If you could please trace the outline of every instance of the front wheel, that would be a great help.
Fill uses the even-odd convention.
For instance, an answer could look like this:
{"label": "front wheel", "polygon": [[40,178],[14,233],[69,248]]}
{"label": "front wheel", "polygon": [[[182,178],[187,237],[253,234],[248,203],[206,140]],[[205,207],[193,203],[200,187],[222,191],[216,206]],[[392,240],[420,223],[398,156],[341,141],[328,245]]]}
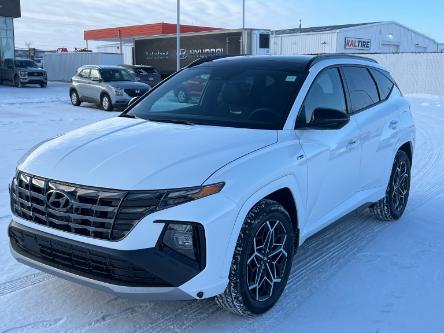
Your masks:
{"label": "front wheel", "polygon": [[292,264],[294,248],[294,234],[290,216],[283,206],[278,202],[264,199],[255,205],[247,215],[238,238],[230,269],[228,285],[224,293],[215,298],[217,304],[224,309],[239,315],[261,314],[270,309],[279,299],[286,285]]}
{"label": "front wheel", "polygon": [[374,214],[377,219],[385,221],[397,220],[401,217],[406,207],[409,195],[411,176],[411,163],[407,153],[401,150],[396,154],[390,178],[385,197],[370,206],[370,211]]}
{"label": "front wheel", "polygon": [[22,88],[23,86],[19,77],[20,76],[15,76],[14,79],[14,86],[18,88]]}
{"label": "front wheel", "polygon": [[101,102],[102,109],[106,111],[112,111],[113,109],[111,98],[106,94],[105,93],[102,97]]}

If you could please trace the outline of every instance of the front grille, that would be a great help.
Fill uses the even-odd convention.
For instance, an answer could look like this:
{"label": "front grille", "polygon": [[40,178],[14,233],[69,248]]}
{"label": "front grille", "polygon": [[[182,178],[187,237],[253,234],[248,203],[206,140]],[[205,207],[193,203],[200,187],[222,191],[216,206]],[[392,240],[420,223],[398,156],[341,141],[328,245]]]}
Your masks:
{"label": "front grille", "polygon": [[[128,200],[124,200],[128,192],[124,191],[105,189],[100,189],[50,180],[20,172],[12,182],[11,191],[11,208],[14,214],[29,221],[75,234],[106,240],[119,240],[126,236],[131,229],[146,215],[145,202],[139,202],[139,206],[132,205]],[[50,204],[51,196],[55,191],[60,196],[65,195],[68,199],[63,202],[64,206],[59,208],[61,201]]]}
{"label": "front grille", "polygon": [[74,274],[113,284],[141,287],[169,286],[171,285],[146,270],[118,256],[96,250],[87,249],[83,246],[79,246],[16,228],[10,226],[9,234],[13,248],[19,253],[50,266],[63,269]]}
{"label": "front grille", "polygon": [[148,90],[140,89],[126,89],[124,90],[127,95],[131,97],[137,97],[142,95]]}
{"label": "front grille", "polygon": [[28,72],[28,76],[33,76],[37,77],[39,76],[43,76],[43,72]]}

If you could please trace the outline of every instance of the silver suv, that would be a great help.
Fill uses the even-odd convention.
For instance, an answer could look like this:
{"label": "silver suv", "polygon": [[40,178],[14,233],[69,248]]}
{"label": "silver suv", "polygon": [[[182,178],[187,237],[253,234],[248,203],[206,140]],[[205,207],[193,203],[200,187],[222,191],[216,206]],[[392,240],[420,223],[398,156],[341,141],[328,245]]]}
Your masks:
{"label": "silver suv", "polygon": [[135,77],[127,70],[118,66],[103,66],[89,65],[80,67],[75,75],[72,79],[72,83],[70,89],[70,95],[71,103],[75,106],[79,106],[82,102],[86,102],[98,104],[106,111],[111,111],[115,108],[123,108],[127,106],[132,98],[141,96],[150,89],[149,85],[136,81]]}

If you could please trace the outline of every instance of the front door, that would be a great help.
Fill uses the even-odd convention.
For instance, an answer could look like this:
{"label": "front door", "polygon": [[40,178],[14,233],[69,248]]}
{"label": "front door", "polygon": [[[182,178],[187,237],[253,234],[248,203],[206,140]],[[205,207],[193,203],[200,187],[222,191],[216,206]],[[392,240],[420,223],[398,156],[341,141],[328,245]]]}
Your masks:
{"label": "front door", "polygon": [[[305,232],[310,233],[320,229],[340,216],[349,209],[359,189],[361,154],[361,147],[359,139],[359,130],[353,118],[350,122],[340,129],[328,130],[304,129],[298,130],[301,142],[308,165],[308,198],[306,204],[307,217],[305,227]],[[327,108],[347,113],[347,107],[343,81],[338,68],[332,67],[323,70],[315,79],[306,97],[301,114],[303,121],[310,122],[314,110],[318,108]]]}

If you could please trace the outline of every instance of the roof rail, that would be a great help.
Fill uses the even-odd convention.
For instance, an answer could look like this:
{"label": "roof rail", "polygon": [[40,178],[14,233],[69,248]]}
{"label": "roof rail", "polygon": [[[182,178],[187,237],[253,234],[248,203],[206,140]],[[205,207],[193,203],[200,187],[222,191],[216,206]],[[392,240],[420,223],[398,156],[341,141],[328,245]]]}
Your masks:
{"label": "roof rail", "polygon": [[310,62],[308,67],[310,68],[316,64],[317,63],[323,60],[336,59],[351,59],[358,60],[367,61],[375,63],[379,63],[374,59],[370,58],[356,55],[344,54],[322,54],[314,57]]}
{"label": "roof rail", "polygon": [[230,57],[231,56],[210,56],[206,57],[203,57],[195,60],[188,65],[187,64],[186,68],[190,68],[204,63],[213,61],[219,59]]}

